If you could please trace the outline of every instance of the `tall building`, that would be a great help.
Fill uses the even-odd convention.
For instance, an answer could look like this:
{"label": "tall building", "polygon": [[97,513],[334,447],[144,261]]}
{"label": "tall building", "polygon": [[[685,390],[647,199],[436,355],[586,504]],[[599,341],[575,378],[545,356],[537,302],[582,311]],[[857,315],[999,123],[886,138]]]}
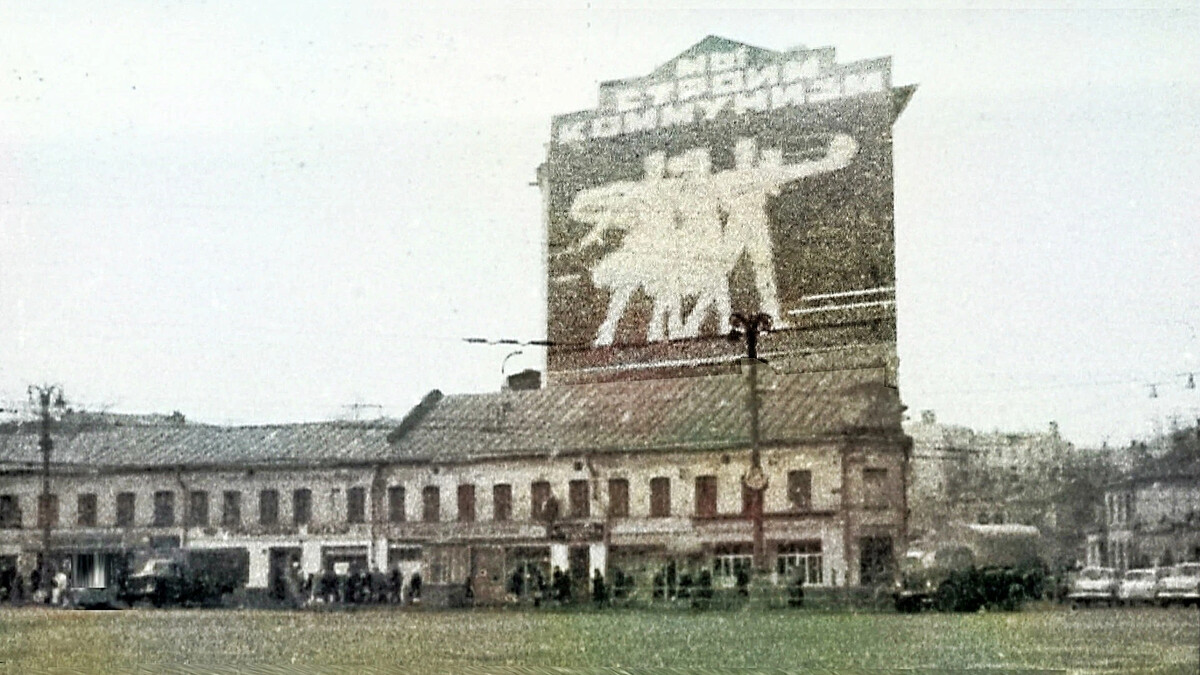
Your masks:
{"label": "tall building", "polygon": [[727,340],[733,312],[761,312],[772,316],[775,330],[762,338],[762,355],[787,368],[875,368],[894,386],[897,370],[892,155],[892,127],[916,87],[892,87],[890,58],[838,64],[833,48],[770,51],[711,35],[646,75],[601,83],[597,108],[554,117],[545,164],[539,170],[548,240],[548,373],[551,384],[689,374],[729,362],[743,347]]}

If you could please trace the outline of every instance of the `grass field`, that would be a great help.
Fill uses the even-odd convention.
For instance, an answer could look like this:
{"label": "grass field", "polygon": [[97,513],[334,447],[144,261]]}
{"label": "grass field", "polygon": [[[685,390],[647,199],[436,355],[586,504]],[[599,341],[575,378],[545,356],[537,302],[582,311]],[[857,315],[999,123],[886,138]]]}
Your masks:
{"label": "grass field", "polygon": [[1063,609],[971,615],[924,614],[920,615],[747,611],[697,613],[636,611],[576,612],[459,611],[455,612],[369,610],[349,612],[195,610],[59,611],[24,608],[0,610],[0,674],[49,670],[76,672],[248,672],[265,663],[286,666],[269,672],[360,672],[368,668],[399,672],[464,672],[463,665],[484,666],[473,672],[536,672],[507,666],[567,667],[551,672],[713,672],[741,668],[767,672],[960,671],[967,668],[1006,672],[1061,668],[1072,672],[1114,672],[1197,673],[1200,632],[1196,610],[1170,609],[1068,611]]}

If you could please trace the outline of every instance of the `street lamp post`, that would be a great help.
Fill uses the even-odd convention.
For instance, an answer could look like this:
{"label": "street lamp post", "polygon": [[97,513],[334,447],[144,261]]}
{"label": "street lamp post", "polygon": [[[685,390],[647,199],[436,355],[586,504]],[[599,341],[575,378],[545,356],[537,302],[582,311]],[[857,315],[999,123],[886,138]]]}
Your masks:
{"label": "street lamp post", "polygon": [[41,559],[39,565],[40,582],[43,586],[49,581],[49,562],[52,527],[50,512],[51,499],[50,486],[50,464],[53,447],[53,441],[50,434],[51,416],[51,407],[61,408],[64,404],[61,387],[57,385],[32,385],[27,389],[31,402],[38,407],[40,422],[39,447],[42,462],[41,489],[38,508],[38,517],[41,530]]}
{"label": "street lamp post", "polygon": [[743,485],[749,492],[747,514],[752,521],[753,541],[753,558],[755,570],[761,573],[767,571],[764,531],[765,490],[768,484],[768,480],[762,468],[760,449],[759,406],[757,367],[760,360],[757,353],[758,334],[769,330],[771,326],[771,316],[761,313],[746,315],[738,313],[731,316],[731,322],[734,327],[730,338],[745,337],[747,349],[748,381],[748,408],[750,420],[751,465],[749,470],[743,477]]}

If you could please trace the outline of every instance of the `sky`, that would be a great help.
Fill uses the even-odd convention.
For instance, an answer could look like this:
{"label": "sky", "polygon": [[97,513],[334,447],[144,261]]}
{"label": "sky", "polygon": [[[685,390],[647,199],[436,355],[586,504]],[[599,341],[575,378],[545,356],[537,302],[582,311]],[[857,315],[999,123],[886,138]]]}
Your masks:
{"label": "sky", "polygon": [[737,10],[715,3],[448,3],[40,2],[17,0],[0,4],[0,408],[20,408],[31,383],[59,383],[74,406],[125,412],[184,412],[192,421],[243,424],[402,414],[431,388],[453,393],[497,390],[505,372],[544,364],[540,348],[467,344],[464,337],[545,338],[543,227],[534,171],[545,155],[551,115],[595,107],[598,82],[645,74],[710,34],[770,49],[834,46],[841,62],[891,55],[894,83],[920,85],[894,129],[895,223],[901,396],[912,414],[935,409],[939,420],[986,430],[1038,431],[1057,420],[1064,436],[1080,445],[1122,444],[1200,417],[1200,389],[1187,389],[1187,373],[1200,374],[1200,67],[1200,12],[1190,3],[1025,4],[964,2],[845,4],[800,10],[781,3]]}

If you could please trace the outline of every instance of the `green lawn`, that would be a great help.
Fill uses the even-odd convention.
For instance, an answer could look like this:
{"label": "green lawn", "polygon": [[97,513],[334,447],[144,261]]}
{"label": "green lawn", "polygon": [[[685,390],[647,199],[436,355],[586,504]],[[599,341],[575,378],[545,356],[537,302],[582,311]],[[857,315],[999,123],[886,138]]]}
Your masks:
{"label": "green lawn", "polygon": [[255,664],[288,664],[288,668],[274,672],[359,672],[362,665],[398,672],[462,672],[462,665],[488,666],[475,672],[534,672],[498,666],[559,666],[576,670],[550,672],[654,672],[655,668],[673,667],[666,672],[716,672],[722,668],[770,667],[784,671],[854,672],[903,669],[957,671],[969,667],[993,670],[1064,669],[1074,672],[1197,673],[1200,624],[1196,610],[1170,609],[1065,611],[1061,609],[970,615],[918,615],[753,611],[695,613],[636,611],[580,612],[459,611],[455,612],[369,610],[352,612],[194,610],[60,611],[24,608],[0,610],[0,675],[48,668],[76,672],[162,672],[171,664],[176,672],[240,672]]}

